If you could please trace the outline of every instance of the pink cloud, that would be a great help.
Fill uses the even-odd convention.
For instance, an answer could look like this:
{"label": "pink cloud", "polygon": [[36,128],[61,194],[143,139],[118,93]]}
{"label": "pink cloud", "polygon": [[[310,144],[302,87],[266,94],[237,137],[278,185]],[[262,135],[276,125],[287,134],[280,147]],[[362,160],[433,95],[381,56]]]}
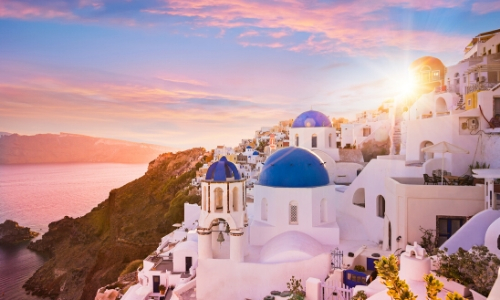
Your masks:
{"label": "pink cloud", "polygon": [[258,47],[276,48],[280,48],[284,47],[284,45],[280,43],[276,42],[272,43],[257,43],[243,42],[239,42],[239,44],[245,47],[251,46]]}
{"label": "pink cloud", "polygon": [[500,2],[496,1],[492,1],[494,2],[477,2],[473,3],[472,8],[472,12],[476,13],[477,14],[485,14],[490,13],[496,11],[500,11]]}
{"label": "pink cloud", "polygon": [[76,17],[71,13],[66,4],[62,1],[51,1],[49,5],[42,3],[38,3],[35,5],[16,1],[4,0],[0,2],[0,18],[17,18],[21,19],[38,18],[50,18],[48,19],[57,18],[72,19]]}
{"label": "pink cloud", "polygon": [[272,32],[267,34],[272,37],[277,39],[290,35],[290,33],[284,31],[281,31],[277,32]]}
{"label": "pink cloud", "polygon": [[[209,26],[226,28],[245,27],[252,27],[257,28],[247,35],[256,36],[261,31],[267,29],[288,29],[267,35],[277,38],[282,37],[288,32],[307,32],[311,34],[308,40],[290,47],[290,51],[309,51],[318,53],[343,52],[353,55],[360,54],[376,55],[376,50],[388,47],[435,52],[454,50],[462,48],[468,37],[456,36],[428,31],[415,31],[398,29],[388,22],[380,23],[384,25],[373,26],[373,22],[385,20],[384,8],[396,6],[424,10],[439,7],[452,7],[462,5],[462,1],[451,1],[446,0],[434,1],[387,0],[374,3],[363,0],[330,5],[315,2],[306,4],[297,0],[264,2],[250,2],[242,0],[226,0],[216,2],[205,0],[198,1],[190,0],[171,0],[163,13],[193,18],[198,26]],[[257,46],[274,45],[260,42],[253,43],[239,43],[244,46]],[[274,44],[275,47],[284,47],[280,44]],[[434,41],[442,41],[437,43],[430,43]],[[370,26],[366,24],[372,22]]]}
{"label": "pink cloud", "polygon": [[162,80],[177,83],[182,83],[199,86],[208,86],[208,83],[206,82],[196,80],[192,79],[179,78],[175,78],[159,76],[158,78]]}
{"label": "pink cloud", "polygon": [[240,38],[247,37],[258,36],[260,35],[257,31],[253,30],[249,30],[251,31],[247,31],[242,33],[237,37]]}

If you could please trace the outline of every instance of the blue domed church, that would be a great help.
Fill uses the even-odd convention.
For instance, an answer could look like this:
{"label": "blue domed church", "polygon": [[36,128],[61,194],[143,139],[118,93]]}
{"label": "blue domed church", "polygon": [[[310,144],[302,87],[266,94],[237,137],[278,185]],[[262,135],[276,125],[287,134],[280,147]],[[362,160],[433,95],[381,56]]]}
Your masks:
{"label": "blue domed church", "polygon": [[[277,239],[283,242],[281,235],[289,235],[290,239],[303,238],[314,240],[313,244],[334,246],[339,244],[339,229],[337,224],[333,200],[334,185],[330,184],[329,176],[323,160],[311,150],[299,147],[288,147],[280,150],[271,155],[266,161],[255,189],[254,204],[254,218],[250,228],[250,245],[265,246]],[[302,246],[301,250],[307,248]]]}

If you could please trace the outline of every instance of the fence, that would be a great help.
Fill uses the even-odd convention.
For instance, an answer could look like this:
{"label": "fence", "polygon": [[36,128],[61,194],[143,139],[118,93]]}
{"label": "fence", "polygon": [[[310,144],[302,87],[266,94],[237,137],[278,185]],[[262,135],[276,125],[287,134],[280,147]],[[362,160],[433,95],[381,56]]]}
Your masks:
{"label": "fence", "polygon": [[340,286],[338,286],[339,283],[334,284],[333,282],[326,282],[322,284],[323,290],[323,299],[326,300],[350,300],[352,297],[352,289],[348,287],[344,284],[340,284]]}

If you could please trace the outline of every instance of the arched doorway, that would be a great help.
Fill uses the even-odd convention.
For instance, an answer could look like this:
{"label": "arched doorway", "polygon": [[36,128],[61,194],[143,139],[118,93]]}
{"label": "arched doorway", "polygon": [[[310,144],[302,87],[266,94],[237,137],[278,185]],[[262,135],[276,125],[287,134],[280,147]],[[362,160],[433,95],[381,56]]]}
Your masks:
{"label": "arched doorway", "polygon": [[433,159],[434,157],[434,153],[426,152],[422,152],[421,150],[426,147],[431,146],[434,144],[430,141],[424,141],[422,142],[421,142],[419,150],[420,152],[420,161],[423,162],[428,161],[426,160]]}
{"label": "arched doorway", "polygon": [[435,112],[436,110],[436,116],[444,115],[449,114],[448,108],[445,100],[441,97],[439,97],[436,101]]}

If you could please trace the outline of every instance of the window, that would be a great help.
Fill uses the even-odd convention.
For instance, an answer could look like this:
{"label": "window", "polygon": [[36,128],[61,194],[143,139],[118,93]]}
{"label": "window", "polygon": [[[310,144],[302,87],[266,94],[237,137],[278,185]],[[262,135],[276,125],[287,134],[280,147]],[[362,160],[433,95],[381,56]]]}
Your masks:
{"label": "window", "polygon": [[224,209],[223,208],[223,191],[221,188],[217,188],[214,190],[215,202],[215,207],[216,211]]}
{"label": "window", "polygon": [[292,225],[298,225],[298,204],[296,201],[292,201],[289,205],[289,224]]}
{"label": "window", "polygon": [[433,71],[432,72],[432,81],[439,81],[440,79],[440,72],[439,70],[435,70]]}
{"label": "window", "polygon": [[353,196],[353,204],[358,206],[365,207],[365,192],[364,188],[361,188],[357,189]]}
{"label": "window", "polygon": [[318,135],[314,134],[313,133],[311,142],[312,148],[317,148],[317,136]]}
{"label": "window", "polygon": [[363,137],[367,137],[368,136],[371,134],[371,127],[366,127],[364,128],[363,129]]}
{"label": "window", "polygon": [[329,134],[328,142],[329,146],[330,149],[332,146],[332,134]]}
{"label": "window", "polygon": [[500,98],[495,97],[494,100],[494,114],[492,115],[499,114],[500,114]]}
{"label": "window", "polygon": [[298,147],[299,145],[299,136],[297,133],[295,136],[295,146]]}
{"label": "window", "polygon": [[268,220],[268,203],[266,198],[264,198],[262,199],[261,208],[261,220],[266,221]]}
{"label": "window", "polygon": [[235,187],[233,189],[233,211],[238,211],[239,207],[239,196],[238,189],[239,188]]}
{"label": "window", "polygon": [[437,216],[437,225],[436,234],[438,238],[438,246],[440,246],[454,234],[466,221],[466,217],[454,216]]}
{"label": "window", "polygon": [[430,67],[429,66],[425,66],[421,68],[419,76],[421,82],[426,83],[430,81],[431,71]]}
{"label": "window", "polygon": [[385,198],[383,196],[379,195],[377,198],[377,216],[381,218],[384,218],[385,214]]}
{"label": "window", "polygon": [[323,224],[323,222],[327,222],[327,204],[326,199],[322,199],[320,203],[320,220]]}

